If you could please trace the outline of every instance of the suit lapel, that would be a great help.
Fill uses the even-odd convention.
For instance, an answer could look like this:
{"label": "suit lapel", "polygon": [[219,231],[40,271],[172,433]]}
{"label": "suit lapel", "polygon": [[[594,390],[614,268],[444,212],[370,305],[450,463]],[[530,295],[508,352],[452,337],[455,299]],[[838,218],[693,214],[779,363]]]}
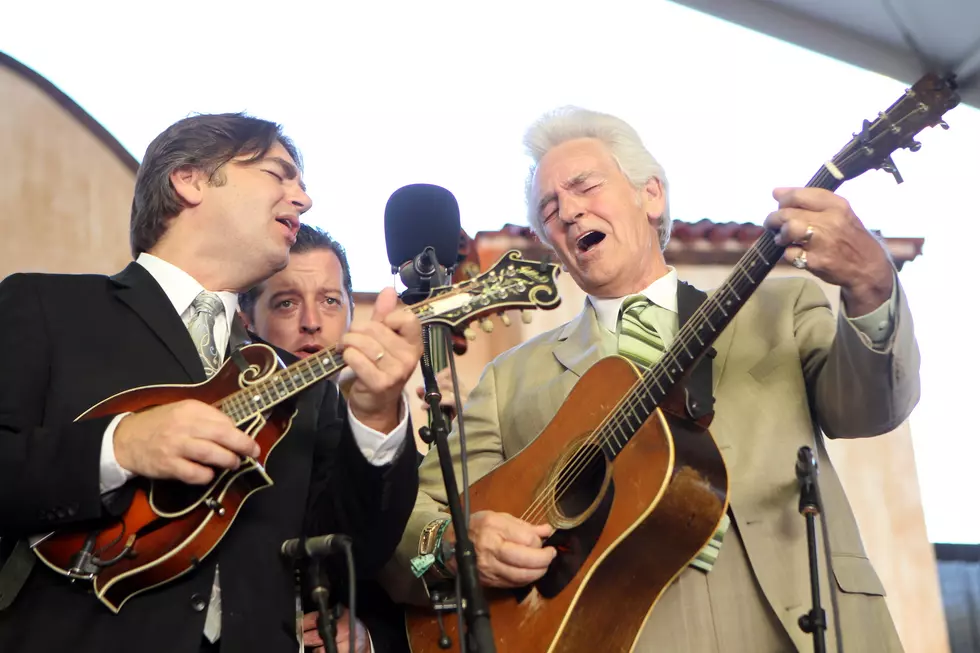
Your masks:
{"label": "suit lapel", "polygon": [[560,364],[580,377],[601,358],[601,337],[597,320],[590,302],[586,298],[586,304],[581,313],[571,322],[566,325],[559,337],[559,342],[554,349],[554,355]]}
{"label": "suit lapel", "polygon": [[147,270],[133,261],[124,270],[109,278],[114,286],[116,296],[142,319],[147,326],[167,348],[182,366],[192,381],[197,382],[206,380],[202,364],[186,328],[161,287]]}

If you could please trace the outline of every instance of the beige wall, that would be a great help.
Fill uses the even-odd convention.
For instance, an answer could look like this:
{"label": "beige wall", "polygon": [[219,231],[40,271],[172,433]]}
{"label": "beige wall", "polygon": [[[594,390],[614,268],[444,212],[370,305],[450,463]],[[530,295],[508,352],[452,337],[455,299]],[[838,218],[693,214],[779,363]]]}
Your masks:
{"label": "beige wall", "polygon": [[66,110],[33,83],[0,65],[0,97],[3,101],[0,113],[0,156],[4,162],[4,174],[0,176],[0,279],[15,271],[86,272],[111,273],[120,270],[130,259],[128,241],[128,221],[135,175],[117,156]]}
{"label": "beige wall", "polygon": [[[949,647],[933,550],[927,538],[909,427],[907,423],[893,432],[873,439],[829,441],[828,448],[857,518],[868,554],[879,574],[888,594],[887,600],[907,653],[941,653],[949,651]],[[535,312],[532,324],[524,325],[516,314],[512,316],[512,326],[506,328],[497,321],[492,335],[476,329],[478,337],[465,356],[457,358],[460,380],[472,389],[486,362],[498,353],[532,336],[559,325],[575,316],[583,306],[584,296],[567,275],[561,275],[559,283],[564,302],[558,309],[548,312]],[[678,266],[680,277],[703,289],[718,287],[730,271],[730,266]],[[413,417],[416,427],[425,423],[421,402],[412,394]],[[777,277],[801,274],[789,266],[780,266],[772,274]],[[835,287],[822,284],[833,306],[837,307],[838,293]],[[368,319],[371,306],[363,305],[357,308],[355,319]],[[420,374],[417,370],[410,387],[420,384]]]}

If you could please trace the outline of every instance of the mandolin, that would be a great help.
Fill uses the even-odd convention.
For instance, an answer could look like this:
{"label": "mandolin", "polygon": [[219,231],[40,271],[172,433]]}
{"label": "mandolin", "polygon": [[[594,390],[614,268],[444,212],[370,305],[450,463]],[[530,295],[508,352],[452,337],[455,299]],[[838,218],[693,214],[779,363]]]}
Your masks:
{"label": "mandolin", "polygon": [[[469,487],[471,511],[490,510],[512,514],[533,524],[550,524],[556,532],[546,543],[559,552],[544,577],[518,590],[487,589],[486,594],[498,653],[533,651],[578,653],[630,651],[648,615],[664,591],[707,544],[728,509],[728,476],[725,463],[709,430],[711,413],[694,422],[686,409],[682,382],[784,254],[785,248],[775,243],[774,233],[766,230],[741,258],[726,281],[694,312],[658,363],[642,373],[621,356],[602,359],[581,377],[551,422],[527,447]],[[825,162],[807,185],[835,191],[842,183],[874,168],[892,172],[900,182],[891,154],[899,148],[920,149],[913,137],[928,126],[947,126],[941,117],[960,102],[951,81],[927,74],[875,120],[865,125],[832,160]],[[407,614],[408,635],[413,653],[438,653],[443,627],[451,640],[458,640],[457,621],[414,607]]]}
{"label": "mandolin", "polygon": [[[238,427],[257,441],[262,451],[257,458],[245,458],[237,470],[222,470],[208,485],[194,486],[171,480],[156,480],[138,484],[132,503],[123,515],[97,529],[63,529],[44,536],[33,543],[34,553],[53,570],[72,579],[92,581],[98,600],[117,613],[129,598],[188,573],[218,545],[250,495],[274,484],[264,466],[279,441],[288,433],[295,411],[293,398],[308,387],[339,372],[346,365],[336,348],[325,349],[286,367],[272,348],[261,343],[239,348],[209,380],[200,384],[147,386],[120,393],[93,406],[76,420],[132,412],[191,398],[211,404],[233,419]],[[484,316],[512,309],[554,309],[561,303],[556,284],[558,266],[524,259],[516,250],[504,254],[487,272],[452,286],[434,289],[428,298],[407,308],[425,325],[438,324],[453,328]]]}

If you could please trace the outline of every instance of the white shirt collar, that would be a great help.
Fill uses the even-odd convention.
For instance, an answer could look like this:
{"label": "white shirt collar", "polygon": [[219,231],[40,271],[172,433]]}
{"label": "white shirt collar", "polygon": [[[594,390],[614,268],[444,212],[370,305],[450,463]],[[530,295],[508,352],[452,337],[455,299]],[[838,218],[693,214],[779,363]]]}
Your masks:
{"label": "white shirt collar", "polygon": [[[649,286],[637,294],[642,294],[655,304],[673,313],[678,314],[677,301],[677,290],[678,278],[676,270],[673,266],[668,266],[668,273],[657,279]],[[615,334],[620,310],[626,297],[614,298],[597,298],[589,294],[588,298],[594,307],[599,324],[609,331]]]}
{"label": "white shirt collar", "polygon": [[[164,260],[144,252],[137,257],[136,262],[145,268],[160,285],[177,312],[183,318],[190,308],[194,300],[205,288],[190,275],[178,267]],[[230,332],[231,317],[235,315],[238,308],[238,297],[237,293],[226,291],[215,292],[221,299],[225,309],[225,315],[229,317],[225,322]]]}

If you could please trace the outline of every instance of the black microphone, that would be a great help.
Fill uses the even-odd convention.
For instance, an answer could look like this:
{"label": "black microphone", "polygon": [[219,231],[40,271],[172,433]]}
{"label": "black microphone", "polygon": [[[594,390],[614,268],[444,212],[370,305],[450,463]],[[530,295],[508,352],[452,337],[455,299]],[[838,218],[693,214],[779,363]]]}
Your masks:
{"label": "black microphone", "polygon": [[351,538],[343,534],[333,534],[308,538],[293,538],[282,543],[281,554],[286,559],[294,560],[323,557],[342,551],[351,544]]}
{"label": "black microphone", "polygon": [[457,263],[461,228],[458,202],[451,192],[440,186],[428,184],[411,184],[398,189],[390,196],[385,209],[385,239],[388,258],[393,272],[398,272],[406,288],[401,299],[408,304],[415,303],[425,298],[433,287],[449,285],[449,272]]}
{"label": "black microphone", "polygon": [[[399,271],[407,289],[402,295],[402,301],[411,304],[425,299],[433,287],[449,285],[449,271],[457,263],[461,228],[458,203],[452,193],[442,187],[426,184],[414,184],[399,189],[389,198],[385,212],[385,234],[388,257],[393,272]],[[488,604],[479,583],[475,549],[468,535],[469,507],[465,433],[462,414],[457,416],[463,484],[466,508],[461,504],[448,442],[449,419],[439,404],[440,399],[433,354],[446,357],[452,370],[454,390],[458,397],[458,386],[452,362],[452,353],[443,326],[425,325],[424,354],[422,367],[426,401],[429,409],[431,443],[435,444],[446,490],[449,510],[457,537],[456,559],[458,568],[457,601],[452,607],[436,607],[436,593],[429,594],[442,624],[440,609],[459,609],[465,618],[466,632],[460,634],[461,650],[474,650],[478,653],[495,653]],[[447,648],[445,636],[440,641],[440,647]]]}

